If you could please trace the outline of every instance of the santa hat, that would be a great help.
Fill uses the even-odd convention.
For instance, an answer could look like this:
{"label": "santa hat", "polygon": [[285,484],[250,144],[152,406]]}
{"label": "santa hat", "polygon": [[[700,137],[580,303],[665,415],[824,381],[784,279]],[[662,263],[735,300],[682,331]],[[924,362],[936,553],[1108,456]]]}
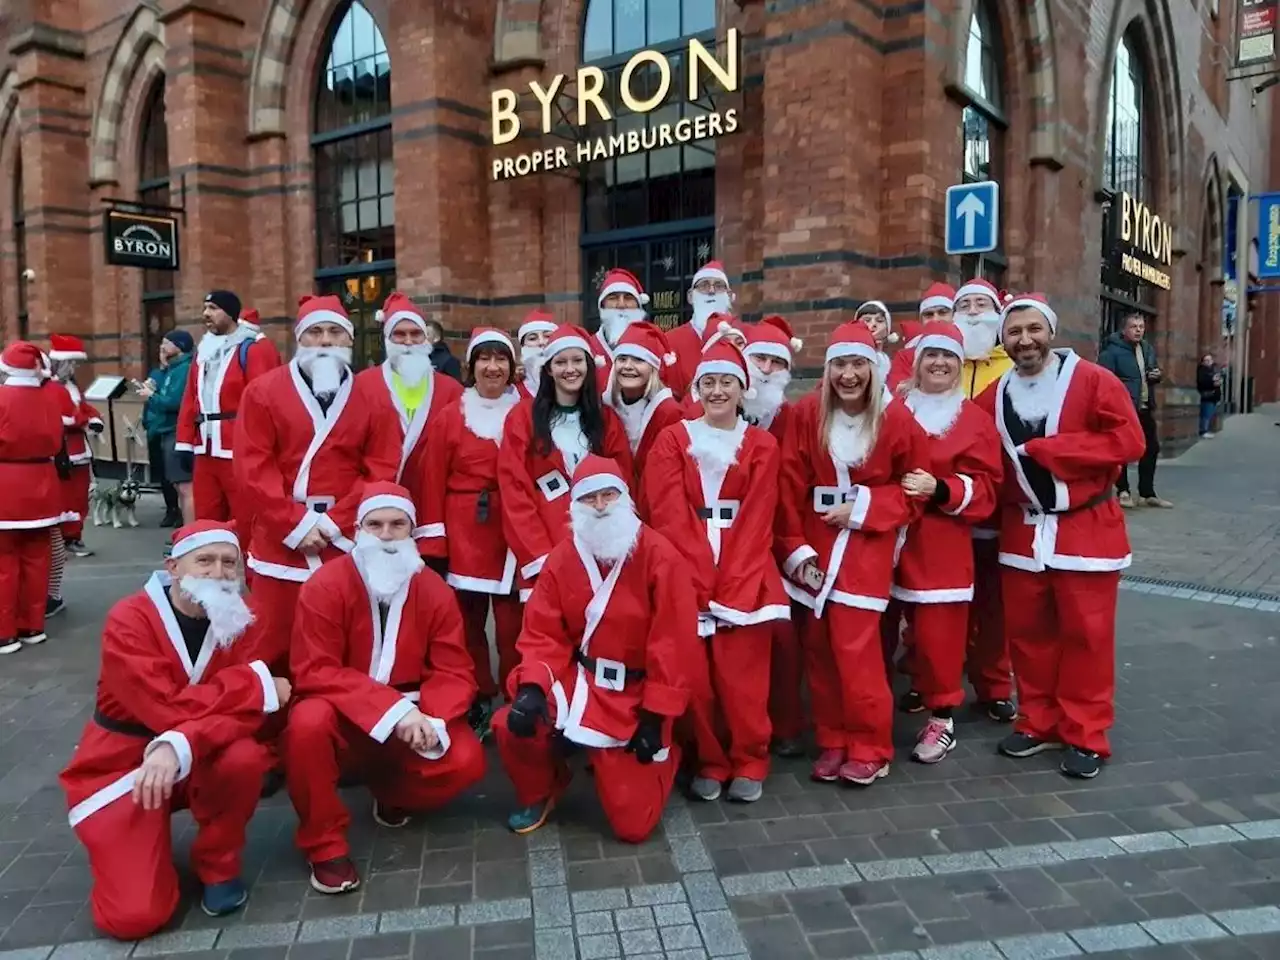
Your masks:
{"label": "santa hat", "polygon": [[474,351],[485,345],[497,345],[505,348],[514,359],[514,347],[509,337],[504,331],[490,327],[477,327],[472,332],[466,351],[466,361],[470,364]]}
{"label": "santa hat", "polygon": [[825,353],[824,364],[839,358],[850,357],[862,357],[875,365],[878,361],[878,352],[870,330],[859,320],[843,322],[833,331]]}
{"label": "santa hat", "polygon": [[339,298],[334,295],[319,296],[311,295],[304,295],[300,298],[298,313],[294,331],[296,338],[312,327],[322,323],[333,323],[342,327],[349,335],[354,336],[354,328]]}
{"label": "santa hat", "polygon": [[595,454],[589,454],[578,465],[573,474],[573,483],[570,496],[575,500],[594,493],[610,489],[615,489],[624,494],[629,494],[629,487],[616,461],[610,458]]}
{"label": "santa hat", "polygon": [[954,302],[956,298],[956,292],[953,287],[945,283],[938,282],[933,284],[926,290],[919,307],[920,313],[932,309],[945,308],[949,310],[954,310]]}
{"label": "santa hat", "polygon": [[45,356],[38,346],[25,341],[14,341],[5,347],[0,356],[0,371],[9,376],[35,378],[39,377],[46,371]]}
{"label": "santa hat", "polygon": [[660,372],[667,366],[673,365],[676,361],[676,354],[672,352],[665,333],[657,326],[649,322],[641,321],[629,325],[620,337],[614,352],[614,358],[626,356],[644,361]]}
{"label": "santa hat", "polygon": [[643,306],[649,302],[649,297],[644,292],[641,284],[634,274],[622,268],[615,268],[607,272],[601,286],[598,298],[598,306],[602,307],[605,299],[608,295],[615,293],[629,293],[634,296],[639,304]]}
{"label": "santa hat", "polygon": [[1013,311],[1028,308],[1037,310],[1042,314],[1048,323],[1052,333],[1056,334],[1058,323],[1057,315],[1049,305],[1045,294],[1036,292],[1014,295],[1005,302],[1001,311],[1002,331],[1009,314]]}
{"label": "santa hat", "polygon": [[946,351],[953,354],[962,360],[964,359],[963,335],[959,327],[953,323],[935,323],[927,325],[915,347],[915,364],[918,369],[925,350],[930,349],[937,349]]}
{"label": "santa hat", "polygon": [[695,274],[692,281],[691,286],[695,285],[703,280],[718,280],[724,282],[727,286],[729,283],[728,276],[721,262],[716,259],[707,263],[698,270]]}
{"label": "santa hat", "polygon": [[708,319],[703,331],[701,349],[704,353],[708,348],[723,340],[727,334],[736,334],[745,341],[749,339],[745,331],[745,326],[730,314],[724,313],[713,313]]}
{"label": "santa hat", "polygon": [[385,300],[382,310],[376,312],[375,318],[382,327],[384,339],[389,339],[393,330],[401,321],[409,320],[426,334],[427,328],[425,317],[406,295],[398,292],[392,292]]}
{"label": "santa hat", "polygon": [[536,307],[528,313],[518,329],[517,336],[517,341],[522,342],[526,335],[533,333],[551,333],[555,331],[557,324],[553,314],[544,307]]}
{"label": "santa hat", "polygon": [[365,484],[357,513],[357,525],[361,524],[368,514],[379,509],[392,508],[400,510],[408,515],[411,524],[416,524],[416,510],[410,493],[402,486],[390,481],[379,481]]}
{"label": "santa hat", "polygon": [[[549,340],[544,352],[544,362],[549,365],[552,358],[560,352],[570,349],[579,349],[585,352],[590,360],[593,356],[588,334],[582,328],[568,324],[563,324],[556,327]],[[594,361],[597,366],[603,366],[604,359],[596,356]]]}
{"label": "santa hat", "polygon": [[234,524],[210,520],[197,520],[174,531],[172,535],[170,555],[171,559],[177,559],[194,551],[213,544],[230,544],[240,550],[240,543],[236,533]]}
{"label": "santa hat", "polygon": [[855,319],[859,319],[871,313],[878,313],[884,316],[889,332],[886,338],[887,343],[897,343],[900,339],[899,335],[893,331],[893,322],[892,315],[886,303],[879,300],[866,300],[858,307],[855,313]]}
{"label": "santa hat", "polygon": [[81,339],[73,335],[54,334],[50,335],[50,345],[49,358],[54,361],[80,361],[87,360],[87,354],[85,346]]}
{"label": "santa hat", "polygon": [[694,386],[703,376],[725,374],[737,377],[746,391],[744,395],[749,399],[754,397],[754,393],[750,388],[750,382],[746,359],[740,350],[730,342],[722,339],[704,348],[693,378]]}
{"label": "santa hat", "polygon": [[239,318],[239,323],[254,332],[260,332],[260,315],[257,309],[251,308],[243,311]]}
{"label": "santa hat", "polygon": [[955,298],[957,302],[964,297],[974,295],[986,296],[991,299],[997,310],[1001,307],[1001,293],[988,281],[982,278],[976,278],[967,282],[956,291]]}
{"label": "santa hat", "polygon": [[764,318],[750,330],[747,347],[743,351],[744,356],[756,355],[773,357],[782,360],[790,366],[793,362],[793,356],[803,348],[803,341],[795,337],[792,327],[786,319],[778,315],[771,315]]}

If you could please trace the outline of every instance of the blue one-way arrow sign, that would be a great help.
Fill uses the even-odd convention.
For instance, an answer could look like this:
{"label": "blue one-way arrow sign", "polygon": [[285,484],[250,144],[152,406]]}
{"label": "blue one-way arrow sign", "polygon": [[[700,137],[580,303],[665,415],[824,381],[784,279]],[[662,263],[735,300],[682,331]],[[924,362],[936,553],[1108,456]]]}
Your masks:
{"label": "blue one-way arrow sign", "polygon": [[991,252],[998,246],[999,230],[999,184],[995,180],[949,186],[946,192],[946,222],[945,245],[948,256]]}

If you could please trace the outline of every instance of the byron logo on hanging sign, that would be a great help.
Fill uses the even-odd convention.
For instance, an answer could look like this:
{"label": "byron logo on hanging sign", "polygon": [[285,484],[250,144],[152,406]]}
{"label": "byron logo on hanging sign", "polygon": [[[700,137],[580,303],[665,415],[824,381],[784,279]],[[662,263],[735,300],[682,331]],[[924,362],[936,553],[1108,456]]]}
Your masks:
{"label": "byron logo on hanging sign", "polygon": [[1113,243],[1112,254],[1121,270],[1147,282],[1168,290],[1171,286],[1171,270],[1173,262],[1173,227],[1147,205],[1129,194],[1123,192],[1116,195],[1112,203]]}
{"label": "byron logo on hanging sign", "polygon": [[[548,135],[555,131],[576,142],[571,145],[555,145],[492,160],[492,179],[497,181],[704,140],[735,133],[741,124],[737,107],[685,108],[678,119],[643,121],[626,130],[618,123],[609,135],[585,136],[588,125],[613,122],[619,116],[608,102],[610,79],[624,117],[650,114],[671,102],[677,96],[691,104],[704,104],[709,95],[738,93],[742,87],[740,34],[736,28],[728,30],[723,46],[723,61],[700,40],[691,38],[685,48],[673,54],[644,49],[630,57],[618,72],[589,65],[580,66],[572,82],[563,74],[557,74],[547,86],[531,80],[527,92],[539,108],[541,134]],[[520,113],[521,93],[510,88],[491,92],[491,143],[496,147],[514,142],[527,130]]]}
{"label": "byron logo on hanging sign", "polygon": [[175,218],[131,213],[118,210],[110,210],[105,213],[104,230],[107,264],[162,270],[177,270],[179,266],[178,224]]}

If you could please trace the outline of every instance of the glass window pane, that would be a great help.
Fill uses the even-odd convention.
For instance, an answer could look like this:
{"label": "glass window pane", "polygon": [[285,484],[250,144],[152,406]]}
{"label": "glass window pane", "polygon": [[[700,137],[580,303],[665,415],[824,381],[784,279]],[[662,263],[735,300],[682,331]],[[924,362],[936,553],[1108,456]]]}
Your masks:
{"label": "glass window pane", "polygon": [[614,0],[613,7],[614,20],[613,53],[622,53],[640,49],[645,45],[646,26],[645,19],[645,0]]}
{"label": "glass window pane", "polygon": [[373,18],[361,3],[351,4],[342,15],[334,31],[325,67],[317,78],[315,101],[315,128],[317,132],[328,132],[390,114],[390,60],[384,40]]}
{"label": "glass window pane", "polygon": [[653,46],[673,40],[681,36],[683,32],[681,21],[681,0],[648,0],[648,45]]}
{"label": "glass window pane", "polygon": [[682,12],[683,34],[687,35],[700,33],[714,29],[716,22],[716,0],[682,0]]}
{"label": "glass window pane", "polygon": [[608,57],[613,52],[612,39],[612,10],[613,0],[590,0],[585,22],[583,46],[583,61],[587,62]]}

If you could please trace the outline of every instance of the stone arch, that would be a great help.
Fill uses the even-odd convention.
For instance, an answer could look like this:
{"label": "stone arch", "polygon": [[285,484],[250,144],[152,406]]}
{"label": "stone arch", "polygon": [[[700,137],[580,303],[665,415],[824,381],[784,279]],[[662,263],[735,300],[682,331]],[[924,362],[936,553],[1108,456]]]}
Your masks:
{"label": "stone arch", "polygon": [[141,5],[125,28],[112,52],[93,117],[90,150],[90,184],[112,183],[118,180],[117,152],[121,136],[121,119],[135,78],[141,72],[149,76],[163,65],[165,47],[163,27],[153,9]]}
{"label": "stone arch", "polygon": [[[1216,154],[1209,157],[1202,183],[1204,204],[1200,221],[1200,235],[1208,250],[1202,251],[1202,256],[1216,251],[1221,255],[1224,251],[1225,212],[1224,207],[1225,191]],[[1202,263],[1202,269],[1222,270],[1222,263]]]}
{"label": "stone arch", "polygon": [[542,59],[541,27],[542,9],[542,0],[498,0],[494,33],[494,63],[501,64]]}

